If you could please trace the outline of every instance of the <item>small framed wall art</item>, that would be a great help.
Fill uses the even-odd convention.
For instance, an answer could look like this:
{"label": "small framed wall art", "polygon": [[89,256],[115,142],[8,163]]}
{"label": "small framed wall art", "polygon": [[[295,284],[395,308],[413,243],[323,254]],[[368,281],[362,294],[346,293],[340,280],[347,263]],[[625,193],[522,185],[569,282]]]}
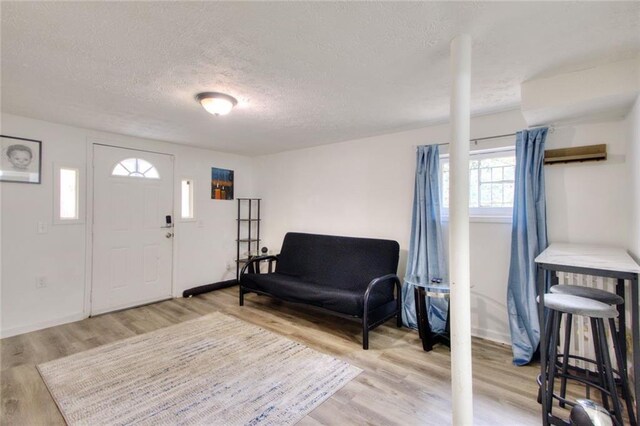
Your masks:
{"label": "small framed wall art", "polygon": [[0,135],[0,181],[10,182],[40,184],[41,182],[41,166],[42,146],[41,141],[4,135]]}
{"label": "small framed wall art", "polygon": [[211,181],[211,199],[220,200],[234,200],[234,171],[225,169],[216,168],[212,168]]}

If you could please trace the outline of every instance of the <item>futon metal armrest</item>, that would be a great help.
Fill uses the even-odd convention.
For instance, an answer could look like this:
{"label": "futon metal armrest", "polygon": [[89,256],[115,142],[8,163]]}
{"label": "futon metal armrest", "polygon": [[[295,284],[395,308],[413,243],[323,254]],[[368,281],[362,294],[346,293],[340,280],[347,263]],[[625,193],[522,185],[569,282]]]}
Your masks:
{"label": "futon metal armrest", "polygon": [[[241,270],[240,274],[241,276],[245,274],[247,269],[251,266],[255,264],[259,264],[259,262],[263,261],[268,260],[271,262],[276,261],[277,263],[278,259],[278,255],[267,255],[265,256],[259,256],[253,257],[249,260],[247,262],[243,267]],[[259,268],[253,268],[254,271],[257,270],[259,271]]]}
{"label": "futon metal armrest", "polygon": [[[369,345],[369,338],[368,334],[370,330],[381,324],[394,316],[397,318],[397,326],[402,327],[401,310],[401,283],[396,274],[389,274],[384,276],[373,279],[368,286],[364,296],[364,302],[362,318],[363,326],[363,349],[368,349]],[[396,286],[396,294],[395,307],[393,307],[391,301],[383,306],[375,308],[372,312],[369,311],[369,297],[376,287],[389,284]]]}
{"label": "futon metal armrest", "polygon": [[393,274],[389,274],[384,276],[373,279],[369,284],[365,293],[364,298],[364,312],[365,316],[368,311],[369,298],[371,293],[377,286],[390,282],[395,284],[397,294],[395,298],[400,299],[401,295],[401,283],[397,275]]}

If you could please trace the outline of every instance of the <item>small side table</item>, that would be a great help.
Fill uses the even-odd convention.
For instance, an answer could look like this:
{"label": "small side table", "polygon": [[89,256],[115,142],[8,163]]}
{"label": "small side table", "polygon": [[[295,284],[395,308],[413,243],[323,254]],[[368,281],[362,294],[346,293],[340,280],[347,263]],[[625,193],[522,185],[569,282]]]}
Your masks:
{"label": "small side table", "polygon": [[[414,287],[414,295],[419,335],[422,341],[423,351],[431,351],[434,345],[439,343],[450,347],[450,332],[449,327],[450,311],[449,307],[450,285],[447,283],[434,283],[429,279],[423,280],[416,276],[405,277],[405,281]],[[429,322],[427,305],[424,297],[435,298],[445,298],[447,301],[447,314],[444,333],[434,333],[431,328]]]}

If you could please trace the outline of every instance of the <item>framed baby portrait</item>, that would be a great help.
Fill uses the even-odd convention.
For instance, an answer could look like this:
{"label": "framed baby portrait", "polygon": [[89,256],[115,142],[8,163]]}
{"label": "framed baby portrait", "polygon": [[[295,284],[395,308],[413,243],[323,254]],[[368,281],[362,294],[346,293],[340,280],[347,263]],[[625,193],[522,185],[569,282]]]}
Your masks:
{"label": "framed baby portrait", "polygon": [[10,136],[0,135],[0,181],[39,184],[41,183],[41,156],[42,152],[41,141]]}

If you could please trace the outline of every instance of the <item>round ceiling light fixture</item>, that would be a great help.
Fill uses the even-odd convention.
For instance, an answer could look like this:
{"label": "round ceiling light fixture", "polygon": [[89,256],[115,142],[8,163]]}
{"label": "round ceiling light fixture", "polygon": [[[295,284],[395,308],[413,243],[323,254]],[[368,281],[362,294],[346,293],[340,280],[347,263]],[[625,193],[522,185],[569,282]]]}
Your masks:
{"label": "round ceiling light fixture", "polygon": [[206,111],[214,115],[227,115],[238,102],[234,97],[226,94],[215,92],[205,92],[196,95],[196,99]]}

